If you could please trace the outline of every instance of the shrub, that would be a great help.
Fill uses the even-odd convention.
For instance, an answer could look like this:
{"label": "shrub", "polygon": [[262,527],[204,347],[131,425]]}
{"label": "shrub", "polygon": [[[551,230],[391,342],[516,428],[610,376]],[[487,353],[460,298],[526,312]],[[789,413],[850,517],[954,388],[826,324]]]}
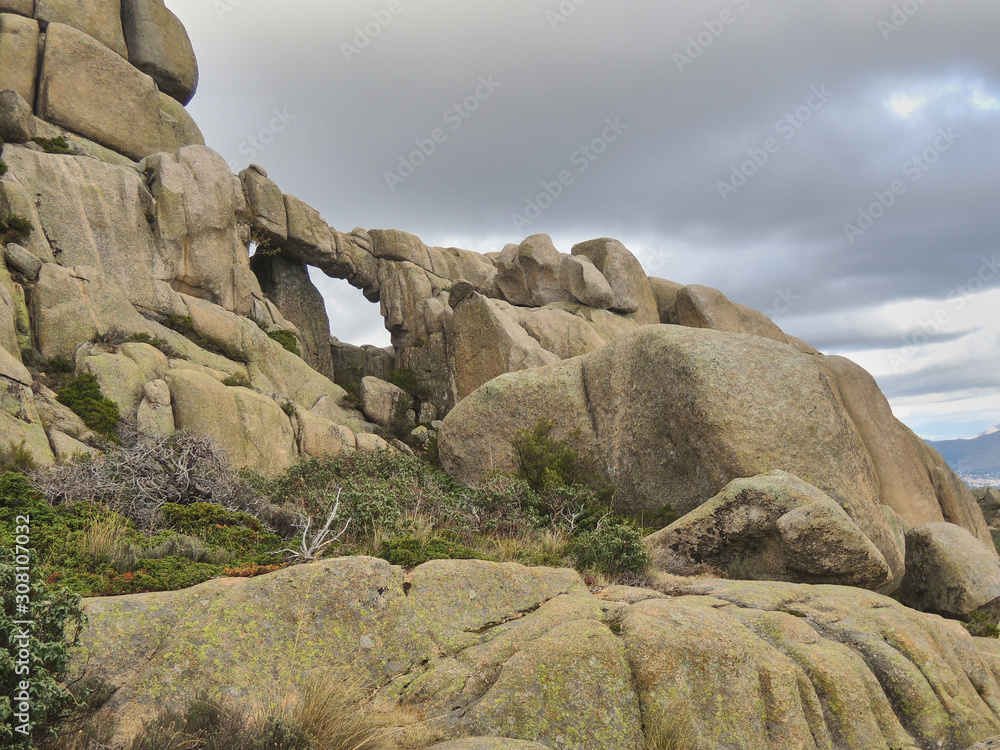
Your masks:
{"label": "shrub", "polygon": [[9,442],[6,448],[0,446],[0,474],[8,472],[14,472],[26,474],[34,470],[37,466],[34,456],[27,447],[26,442],[22,439],[19,443]]}
{"label": "shrub", "polygon": [[71,374],[74,370],[74,365],[61,355],[58,355],[45,361],[44,366],[47,372],[51,374]]}
{"label": "shrub", "polygon": [[378,556],[395,565],[412,568],[430,560],[449,559],[487,559],[483,555],[454,541],[439,537],[433,538],[426,542],[416,537],[410,536],[404,536],[382,542]]}
{"label": "shrub", "polygon": [[4,176],[7,172],[8,170],[8,166],[4,161],[0,160],[0,177]]}
{"label": "shrub", "polygon": [[630,520],[608,515],[597,526],[593,531],[581,533],[570,543],[569,552],[575,559],[578,568],[613,577],[632,574],[641,574],[649,565],[650,557],[637,527]]}
{"label": "shrub", "polygon": [[77,151],[69,145],[64,136],[58,136],[53,138],[37,137],[33,139],[46,153],[54,154],[77,155]]}
{"label": "shrub", "polygon": [[240,387],[250,389],[252,389],[252,385],[250,381],[244,377],[236,376],[230,376],[222,381],[223,385],[230,387]]}
{"label": "shrub", "polygon": [[988,614],[978,611],[970,613],[967,621],[962,624],[971,635],[979,637],[996,638],[1000,638],[1000,628],[992,622]]}
{"label": "shrub", "polygon": [[414,398],[420,399],[424,399],[428,397],[430,392],[427,388],[420,385],[418,378],[415,372],[408,368],[400,368],[392,372],[387,376],[386,380],[398,387]]}
{"label": "shrub", "polygon": [[554,489],[568,487],[588,486],[595,490],[602,501],[609,502],[614,493],[597,471],[592,455],[581,455],[571,445],[579,440],[579,431],[575,430],[568,441],[552,437],[554,426],[552,422],[541,420],[532,429],[519,431],[512,443],[518,458],[519,474],[537,490]]}
{"label": "shrub", "polygon": [[0,219],[0,241],[6,242],[10,242],[31,234],[33,230],[33,226],[29,219],[17,215],[13,215],[4,219]]}
{"label": "shrub", "polygon": [[95,331],[91,339],[91,343],[102,344],[113,347],[117,347],[131,340],[132,333],[122,328],[112,325],[103,333]]}
{"label": "shrub", "polygon": [[83,373],[57,392],[58,400],[77,414],[91,430],[108,438],[115,440],[115,431],[120,420],[120,414],[117,404],[103,396],[98,381],[92,374]]}
{"label": "shrub", "polygon": [[297,339],[291,331],[285,330],[268,331],[267,336],[277,342],[286,350],[298,356],[301,356]]}
{"label": "shrub", "polygon": [[133,333],[127,341],[134,343],[144,343],[154,347],[169,358],[181,359],[185,358],[183,354],[175,349],[166,341],[158,337],[149,335],[148,333]]}
{"label": "shrub", "polygon": [[[70,647],[76,644],[86,619],[77,597],[66,590],[52,591],[37,574],[35,557],[17,545],[0,561],[0,588],[4,602],[0,615],[0,650],[8,655],[0,664],[0,735],[6,748],[33,748],[40,740],[56,735],[56,728],[75,703],[72,696],[62,684],[68,669]],[[26,725],[19,718],[18,694],[26,680],[30,680],[30,718]],[[14,529],[31,535],[35,528],[33,519],[31,524],[18,524]],[[33,620],[33,626],[24,631],[14,621]],[[20,577],[25,567],[28,571],[28,584]],[[26,586],[27,594],[19,593],[17,585]],[[26,606],[26,611],[18,610],[19,606]]]}

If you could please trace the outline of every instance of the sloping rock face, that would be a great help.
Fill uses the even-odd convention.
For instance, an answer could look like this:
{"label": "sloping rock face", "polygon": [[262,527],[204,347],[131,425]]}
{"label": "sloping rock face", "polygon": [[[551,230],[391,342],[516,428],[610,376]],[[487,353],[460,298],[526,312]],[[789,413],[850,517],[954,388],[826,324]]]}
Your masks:
{"label": "sloping rock face", "polygon": [[37,0],[33,2],[8,2],[0,6],[0,89],[14,89],[33,106],[36,117],[57,127],[56,134],[75,135],[135,160],[160,151],[172,152],[185,145],[204,144],[200,131],[183,107],[195,93],[198,77],[197,62],[185,29],[160,0]]}
{"label": "sloping rock face", "polygon": [[[606,480],[617,487],[616,506],[625,511],[656,510],[668,504],[681,513],[688,513],[718,494],[730,481],[778,470],[789,472],[822,490],[840,505],[889,562],[900,558],[895,534],[882,506],[889,506],[909,527],[927,522],[927,517],[964,526],[985,545],[993,546],[980,511],[968,490],[934,478],[939,466],[918,438],[892,418],[886,399],[847,360],[804,354],[791,346],[758,336],[674,326],[648,326],[588,355],[535,370],[502,376],[486,384],[458,405],[446,418],[440,436],[441,459],[447,471],[465,482],[479,482],[490,470],[517,470],[512,439],[544,418],[554,422],[553,437],[571,441],[581,453],[592,453]],[[904,477],[898,467],[913,467]]]}
{"label": "sloping rock face", "polygon": [[441,747],[450,750],[550,747],[571,750],[641,750],[643,724],[659,714],[688,725],[695,750],[745,747],[763,750],[816,749],[963,748],[1000,732],[1000,652],[970,637],[959,624],[909,610],[890,599],[850,588],[720,581],[688,582],[671,594],[617,586],[592,596],[576,572],[471,561],[434,561],[409,572],[371,558],[345,558],[289,569],[256,579],[219,579],[185,591],[87,600],[89,623],[73,664],[120,687],[102,711],[125,738],[160,711],[181,705],[201,689],[216,697],[236,696],[249,706],[298,676],[336,664],[352,664],[370,680],[379,699],[427,709],[432,724],[458,739]]}

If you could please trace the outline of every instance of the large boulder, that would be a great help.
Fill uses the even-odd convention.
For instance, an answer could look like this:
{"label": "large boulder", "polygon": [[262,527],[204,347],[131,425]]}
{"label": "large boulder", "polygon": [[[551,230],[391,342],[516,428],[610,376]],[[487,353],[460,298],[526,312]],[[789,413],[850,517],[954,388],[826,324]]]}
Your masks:
{"label": "large boulder", "polygon": [[360,384],[359,395],[365,415],[375,423],[385,428],[399,428],[405,426],[405,416],[407,411],[412,408],[413,404],[412,398],[404,391],[396,385],[369,376],[362,379]]}
{"label": "large boulder", "polygon": [[267,177],[266,170],[256,165],[252,165],[239,174],[246,198],[247,206],[251,216],[252,228],[259,243],[267,244],[262,249],[266,251],[274,251],[283,246],[288,238],[288,219],[284,197],[279,187]]}
{"label": "large boulder", "polygon": [[160,150],[161,145],[159,93],[153,80],[90,36],[62,23],[50,23],[47,30],[36,111],[40,117],[137,160]]}
{"label": "large boulder", "polygon": [[34,17],[45,27],[54,24],[65,24],[84,33],[123,58],[127,58],[128,54],[122,28],[122,0],[87,0],[83,2],[76,0],[34,0]]}
{"label": "large boulder", "polygon": [[12,13],[24,16],[31,17],[34,9],[35,0],[0,0],[0,12],[5,13]]}
{"label": "large boulder", "polygon": [[36,137],[37,131],[34,115],[31,107],[16,89],[6,89],[0,92],[0,142],[25,143]]}
{"label": "large boulder", "polygon": [[12,89],[18,92],[25,101],[34,104],[36,94],[36,81],[39,52],[39,40],[40,32],[38,23],[32,19],[8,13],[0,13],[0,90]]}
{"label": "large boulder", "polygon": [[964,620],[977,612],[994,623],[1000,623],[1000,564],[994,549],[988,548],[963,528],[949,523],[930,523],[913,529],[906,535],[906,573],[900,593],[901,601],[914,608]]}
{"label": "large boulder", "polygon": [[686,566],[707,564],[722,569],[741,562],[750,562],[756,575],[767,579],[809,583],[833,583],[879,590],[898,578],[903,573],[904,551],[900,545],[891,561],[887,561],[840,505],[811,485],[782,471],[733,481],[718,495],[663,529],[647,537],[646,542],[656,550],[655,562],[662,567],[682,569]]}
{"label": "large boulder", "polygon": [[496,262],[498,288],[508,302],[514,305],[528,307],[541,307],[547,304],[571,299],[569,293],[564,287],[561,273],[562,257],[548,235],[539,234],[528,237],[519,245],[509,245],[504,248]]}
{"label": "large boulder", "polygon": [[881,489],[877,461],[899,460],[920,467],[925,459],[914,444],[899,440],[899,454],[880,452],[874,419],[861,432],[838,393],[836,379],[818,357],[803,354],[788,345],[755,336],[673,326],[646,326],[583,357],[530,371],[504,375],[486,384],[459,404],[446,418],[439,439],[444,469],[464,482],[477,483],[493,469],[516,471],[517,461],[511,442],[520,430],[533,428],[541,419],[554,422],[553,438],[570,441],[581,454],[593,453],[606,481],[617,487],[616,506],[623,511],[657,510],[668,504],[684,514],[713,497],[731,481],[779,469],[804,478],[839,504],[888,561],[898,556],[897,534],[882,506],[887,505],[910,526],[923,513],[936,513],[936,519],[961,518],[978,537],[990,537],[973,498],[941,497],[926,468],[910,481],[921,493],[914,499]]}
{"label": "large boulder", "polygon": [[720,291],[703,286],[691,285],[677,290],[670,322],[680,325],[697,328],[709,328],[716,330],[760,336],[784,343],[788,343],[788,338],[773,321],[763,314],[750,308],[733,303]]}
{"label": "large boulder", "polygon": [[179,708],[200,692],[216,699],[235,694],[249,707],[276,697],[274,688],[345,663],[370,683],[375,702],[404,704],[427,714],[429,727],[447,737],[473,737],[446,743],[440,750],[528,750],[537,746],[583,750],[639,750],[646,747],[641,727],[652,729],[659,719],[694,750],[742,747],[757,750],[819,750],[963,748],[1000,732],[1000,650],[969,635],[959,624],[909,610],[889,598],[846,587],[724,581],[677,581],[671,593],[614,586],[594,597],[576,572],[474,561],[433,561],[408,572],[378,559],[351,557],[294,567],[253,579],[217,579],[187,590],[85,600],[89,620],[73,662],[74,676],[83,670],[117,689],[97,717],[123,741],[161,711]]}
{"label": "large boulder", "polygon": [[654,325],[660,322],[657,303],[651,287],[639,261],[617,240],[603,238],[577,244],[572,249],[572,256],[586,256],[606,278],[613,292],[613,299],[609,309],[613,311],[633,316],[640,325]]}
{"label": "large boulder", "polygon": [[181,22],[164,4],[163,0],[121,0],[121,22],[131,64],[152,77],[161,92],[165,93],[184,105],[190,101],[196,91],[199,75],[196,57],[188,35]]}

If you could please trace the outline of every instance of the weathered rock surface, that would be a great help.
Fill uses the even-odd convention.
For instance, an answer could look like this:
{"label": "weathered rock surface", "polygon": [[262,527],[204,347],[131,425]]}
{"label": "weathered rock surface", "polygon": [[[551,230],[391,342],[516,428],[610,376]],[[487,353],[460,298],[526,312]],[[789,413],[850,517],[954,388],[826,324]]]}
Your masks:
{"label": "weathered rock surface", "polygon": [[121,0],[121,22],[131,64],[153,78],[160,90],[186,106],[196,91],[199,74],[194,51],[187,33],[180,21],[164,4],[162,0]]}
{"label": "weathered rock surface", "polygon": [[[18,92],[24,100],[30,104],[35,102],[40,30],[37,22],[32,19],[8,13],[0,13],[0,90],[12,89]],[[32,0],[27,0],[30,6]],[[31,15],[30,9],[26,15]]]}
{"label": "weathered rock surface", "polygon": [[122,0],[88,0],[82,3],[77,0],[34,0],[34,17],[44,26],[55,24],[67,25],[84,33],[123,58],[127,58],[127,50],[122,28]]}
{"label": "weathered rock surface", "polygon": [[657,304],[647,277],[638,260],[618,241],[605,238],[577,244],[572,249],[573,256],[586,256],[606,278],[613,292],[613,299],[610,310],[632,316],[641,325],[654,325],[660,322]]}
{"label": "weathered rock surface", "polygon": [[40,117],[80,134],[134,159],[140,159],[160,149],[159,94],[153,80],[95,39],[76,29],[61,23],[52,23],[48,26],[39,84],[37,112]]}
{"label": "weathered rock surface", "polygon": [[563,286],[561,274],[562,260],[549,235],[539,234],[528,237],[519,245],[507,245],[497,260],[497,284],[504,297],[513,305],[528,307],[541,307],[550,303],[569,300],[569,293]]}
{"label": "weathered rock surface", "polygon": [[34,138],[37,133],[35,119],[31,108],[18,91],[14,89],[7,89],[0,92],[0,138],[3,142],[24,143]]}
{"label": "weathered rock surface", "polygon": [[359,392],[359,396],[365,415],[375,423],[383,427],[390,428],[405,426],[404,414],[413,406],[412,398],[404,391],[396,385],[371,377],[366,377],[361,380]]}
{"label": "weathered rock surface", "polygon": [[659,566],[679,568],[693,564],[708,564],[720,569],[743,560],[752,561],[758,575],[775,580],[815,583],[834,583],[878,590],[903,574],[904,550],[898,548],[890,564],[839,504],[812,485],[784,472],[773,472],[766,475],[732,481],[722,492],[646,540],[658,552],[653,558]]}
{"label": "weathered rock surface", "polygon": [[219,579],[185,591],[86,600],[89,623],[73,664],[119,687],[101,713],[126,737],[161,710],[178,706],[204,688],[212,696],[236,695],[249,706],[292,678],[336,664],[351,664],[375,684],[378,699],[426,708],[434,726],[453,735],[489,735],[443,744],[442,750],[549,747],[579,750],[638,750],[645,747],[641,725],[658,714],[689,722],[696,750],[743,746],[754,750],[965,747],[1000,732],[1000,652],[970,636],[956,623],[914,612],[883,596],[841,587],[721,581],[682,582],[672,594],[617,587],[593,597],[575,572],[470,561],[435,561],[409,573],[372,558],[345,558],[292,568],[255,579]]}
{"label": "weathered rock surface", "polygon": [[[896,538],[882,506],[887,505],[911,526],[927,514],[965,524],[979,539],[990,539],[971,494],[944,494],[930,478],[927,453],[901,438],[896,454],[870,444],[879,439],[870,414],[839,398],[837,382],[823,360],[762,337],[672,326],[644,327],[587,356],[532,371],[504,375],[486,384],[458,405],[445,420],[440,437],[441,458],[446,470],[465,482],[478,482],[490,469],[516,470],[511,441],[519,431],[546,419],[554,421],[553,438],[570,440],[581,453],[593,452],[606,480],[619,488],[615,502],[624,510],[658,509],[668,504],[684,514],[716,495],[730,481],[779,469],[805,479],[837,501],[888,561],[898,557]],[[896,460],[925,468],[906,482],[917,490],[908,495],[879,480],[879,461]],[[897,435],[909,432],[898,425]]]}
{"label": "weathered rock surface", "polygon": [[930,523],[913,529],[906,535],[906,573],[900,593],[901,601],[912,607],[946,616],[964,619],[975,613],[981,613],[994,623],[1000,623],[1000,564],[992,548],[988,548],[965,529],[950,523]]}
{"label": "weathered rock surface", "polygon": [[7,13],[14,13],[30,17],[33,13],[35,0],[0,0],[0,12]]}

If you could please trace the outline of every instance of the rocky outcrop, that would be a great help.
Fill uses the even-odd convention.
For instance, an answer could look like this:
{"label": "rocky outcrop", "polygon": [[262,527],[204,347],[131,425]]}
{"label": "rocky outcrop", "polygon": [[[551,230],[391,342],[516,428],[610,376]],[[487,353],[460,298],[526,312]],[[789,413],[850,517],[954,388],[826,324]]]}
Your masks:
{"label": "rocky outcrop", "polygon": [[773,472],[767,475],[732,481],[722,492],[669,526],[649,536],[646,541],[656,552],[655,563],[668,570],[706,564],[723,570],[742,561],[750,561],[756,575],[767,579],[815,583],[834,583],[878,590],[903,574],[905,552],[901,534],[890,563],[886,559],[842,507],[818,489],[784,472]]}
{"label": "rocky outcrop", "polygon": [[449,736],[477,736],[443,745],[447,749],[546,747],[579,750],[639,750],[645,746],[642,729],[660,715],[672,719],[675,731],[690,731],[696,750],[733,746],[764,750],[963,747],[1000,733],[1000,653],[973,638],[956,623],[909,610],[890,599],[850,588],[722,581],[680,581],[671,593],[616,587],[592,595],[575,572],[471,561],[435,561],[409,572],[370,558],[346,558],[296,567],[255,579],[218,579],[184,591],[87,600],[89,623],[73,663],[119,688],[101,712],[125,738],[160,711],[179,706],[202,689],[211,695],[236,694],[250,707],[293,678],[337,664],[351,664],[373,684],[375,699],[425,709],[430,725]]}
{"label": "rocky outcrop", "polygon": [[1000,622],[1000,563],[993,552],[980,543],[965,528],[947,523],[930,523],[911,530],[906,537],[906,573],[900,593],[900,600],[908,606],[954,618],[966,619],[975,614],[982,616],[995,624]]}
{"label": "rocky outcrop", "polygon": [[38,23],[32,19],[4,12],[0,14],[0,90],[16,90],[26,102],[33,104],[36,98],[40,32]]}
{"label": "rocky outcrop", "polygon": [[[553,438],[569,440],[581,454],[593,453],[606,481],[617,487],[616,506],[624,511],[656,510],[667,504],[685,514],[702,505],[735,479],[781,470],[806,478],[840,505],[889,562],[899,557],[895,533],[882,505],[887,506],[909,525],[924,523],[928,515],[965,526],[986,545],[990,535],[970,493],[932,480],[935,464],[901,424],[888,422],[889,406],[878,391],[850,391],[838,378],[843,362],[806,354],[767,338],[676,326],[646,326],[584,357],[492,380],[459,404],[445,419],[440,438],[441,459],[447,471],[464,481],[477,483],[488,471],[517,469],[512,441],[518,431],[531,428],[544,419],[554,422]],[[888,462],[919,468],[902,481]]]}

